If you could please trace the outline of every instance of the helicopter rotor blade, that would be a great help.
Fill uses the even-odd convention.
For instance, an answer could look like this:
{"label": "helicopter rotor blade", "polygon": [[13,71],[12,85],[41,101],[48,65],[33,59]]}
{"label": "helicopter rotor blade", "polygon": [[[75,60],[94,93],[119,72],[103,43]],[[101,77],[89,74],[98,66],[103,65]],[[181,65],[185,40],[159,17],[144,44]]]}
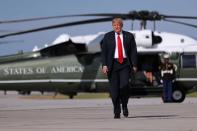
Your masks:
{"label": "helicopter rotor blade", "polygon": [[[196,25],[191,24],[183,22],[168,19],[166,18],[181,19],[197,19],[197,17],[193,16],[185,16],[167,15],[159,14],[158,12],[154,11],[150,12],[150,11],[143,10],[141,11],[132,11],[128,13],[106,13],[88,14],[82,14],[70,15],[66,15],[47,17],[41,17],[37,18],[25,19],[19,20],[7,21],[7,23],[12,22],[18,22],[31,21],[38,20],[51,19],[67,17],[82,16],[101,16],[105,18],[102,18],[90,19],[84,20],[71,22],[54,25],[37,28],[28,30],[15,32],[11,33],[3,34],[5,35],[0,35],[0,39],[1,38],[12,36],[19,35],[41,31],[53,29],[58,28],[71,26],[78,25],[94,23],[105,22],[110,21],[115,17],[120,17],[124,20],[129,20],[127,19],[134,20],[140,20],[145,21],[149,20],[151,21],[162,20],[166,21],[180,24],[196,28]],[[0,22],[1,24],[2,22],[2,21]]]}
{"label": "helicopter rotor blade", "polygon": [[127,14],[113,13],[99,13],[101,14],[97,13],[99,14],[82,14],[66,15],[52,16],[44,17],[40,17],[34,18],[22,19],[8,20],[0,21],[0,24],[5,24],[18,23],[25,22],[38,21],[42,20],[55,19],[69,17],[73,17],[88,16],[95,16],[110,17],[116,17],[118,16],[123,17],[127,16]]}
{"label": "helicopter rotor blade", "polygon": [[87,20],[77,21],[66,23],[54,25],[44,27],[32,29],[18,32],[12,33],[1,35],[0,34],[0,38],[3,38],[11,36],[20,35],[28,33],[31,33],[41,31],[53,29],[58,28],[72,26],[77,25],[88,24],[92,23],[105,22],[110,21],[114,18],[110,17],[108,17],[106,18],[91,19]]}
{"label": "helicopter rotor blade", "polygon": [[165,21],[175,23],[184,25],[192,27],[197,28],[197,25],[195,25],[183,22],[179,21],[172,20],[166,19],[163,20]]}
{"label": "helicopter rotor blade", "polygon": [[131,11],[131,12],[124,14],[126,13],[104,13],[92,14],[88,14],[74,15],[77,16],[102,16],[115,17],[119,17],[127,19],[131,19],[135,20],[133,19],[142,20],[162,20],[166,18],[182,19],[197,19],[197,17],[195,16],[185,16],[171,15],[167,15],[159,14],[158,12],[154,11],[151,12],[147,11]]}
{"label": "helicopter rotor blade", "polygon": [[55,19],[69,17],[78,16],[80,15],[60,15],[58,16],[54,16],[42,17],[32,18],[22,19],[8,20],[0,21],[0,24],[5,24],[18,23],[25,22],[38,21],[42,20]]}
{"label": "helicopter rotor blade", "polygon": [[193,16],[175,16],[177,15],[172,16],[168,15],[160,15],[164,18],[168,18],[181,19],[197,19],[197,17]]}
{"label": "helicopter rotor blade", "polygon": [[141,20],[161,20],[166,18],[183,19],[197,19],[197,17],[195,16],[187,16],[169,15],[159,14],[159,13],[155,11],[150,11],[143,10],[139,11],[131,11],[128,13],[98,13],[86,14],[82,14],[64,15],[51,16],[45,17],[39,17],[35,18],[23,19],[10,20],[0,21],[0,24],[6,24],[17,23],[24,22],[37,21],[42,20],[55,19],[69,17],[74,17],[89,16],[93,16],[110,17],[119,17],[127,19],[131,19],[136,20],[134,19]]}
{"label": "helicopter rotor blade", "polygon": [[124,18],[128,17],[129,14],[127,13],[128,14],[122,13],[97,13],[95,14],[86,14],[72,15],[75,16],[94,16],[107,17],[119,17]]}

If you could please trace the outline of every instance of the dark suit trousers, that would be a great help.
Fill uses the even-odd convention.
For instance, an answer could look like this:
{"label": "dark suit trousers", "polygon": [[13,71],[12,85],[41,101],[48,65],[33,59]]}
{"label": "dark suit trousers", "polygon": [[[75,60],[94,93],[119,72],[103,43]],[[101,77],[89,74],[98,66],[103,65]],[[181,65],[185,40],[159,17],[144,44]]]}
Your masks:
{"label": "dark suit trousers", "polygon": [[111,75],[109,79],[110,81],[110,93],[112,100],[114,109],[114,113],[121,113],[121,106],[120,106],[122,103],[122,108],[127,108],[128,101],[129,97],[129,82],[130,72],[131,72],[129,64],[127,60],[124,60],[124,61],[121,65],[118,61],[114,60]]}

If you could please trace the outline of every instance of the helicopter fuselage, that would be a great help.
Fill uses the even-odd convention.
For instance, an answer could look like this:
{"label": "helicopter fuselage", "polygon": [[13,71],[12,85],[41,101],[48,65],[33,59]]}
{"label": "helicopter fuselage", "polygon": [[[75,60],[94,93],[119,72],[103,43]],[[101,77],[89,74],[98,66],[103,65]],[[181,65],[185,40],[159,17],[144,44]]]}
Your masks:
{"label": "helicopter fuselage", "polygon": [[[100,56],[100,52],[95,54],[86,54],[70,55],[46,58],[41,58],[31,59],[23,61],[19,61],[8,63],[6,62],[0,65],[0,90],[10,90],[30,92],[30,91],[51,92],[60,92],[69,95],[73,95],[79,92],[107,92],[109,84],[107,77],[102,73],[101,69]],[[135,75],[135,84],[132,84],[131,89],[131,96],[138,96],[138,97],[151,95],[162,96],[162,85],[159,84],[156,76],[159,70],[154,70],[153,73],[154,80],[152,84],[149,82],[142,68],[142,64],[145,64],[143,59],[147,59],[149,56],[149,63],[151,58],[153,63],[149,64],[154,64],[154,68],[159,66],[160,54],[155,53],[153,54],[149,54],[139,54],[138,56],[139,58],[138,71]],[[186,93],[192,89],[197,85],[197,79],[196,81],[197,73],[197,69],[183,69],[181,62],[183,55],[181,54],[177,54],[172,57],[171,61],[176,64],[177,68],[177,76],[175,89],[182,92],[183,98],[179,98],[177,101],[184,99]]]}

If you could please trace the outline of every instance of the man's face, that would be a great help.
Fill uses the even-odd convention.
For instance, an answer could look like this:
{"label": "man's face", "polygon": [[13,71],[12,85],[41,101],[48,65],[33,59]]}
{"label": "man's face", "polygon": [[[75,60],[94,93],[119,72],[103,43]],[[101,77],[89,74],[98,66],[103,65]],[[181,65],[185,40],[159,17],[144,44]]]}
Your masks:
{"label": "man's face", "polygon": [[113,29],[116,33],[120,33],[122,30],[122,24],[120,22],[116,21],[112,23]]}

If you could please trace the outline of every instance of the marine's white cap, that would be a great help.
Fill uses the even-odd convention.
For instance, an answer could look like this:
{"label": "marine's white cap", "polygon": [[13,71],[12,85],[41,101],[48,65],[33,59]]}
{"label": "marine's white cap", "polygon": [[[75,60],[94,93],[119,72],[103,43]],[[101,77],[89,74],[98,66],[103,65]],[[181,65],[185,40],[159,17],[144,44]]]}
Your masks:
{"label": "marine's white cap", "polygon": [[169,54],[164,54],[163,58],[166,59],[170,58],[169,57]]}

